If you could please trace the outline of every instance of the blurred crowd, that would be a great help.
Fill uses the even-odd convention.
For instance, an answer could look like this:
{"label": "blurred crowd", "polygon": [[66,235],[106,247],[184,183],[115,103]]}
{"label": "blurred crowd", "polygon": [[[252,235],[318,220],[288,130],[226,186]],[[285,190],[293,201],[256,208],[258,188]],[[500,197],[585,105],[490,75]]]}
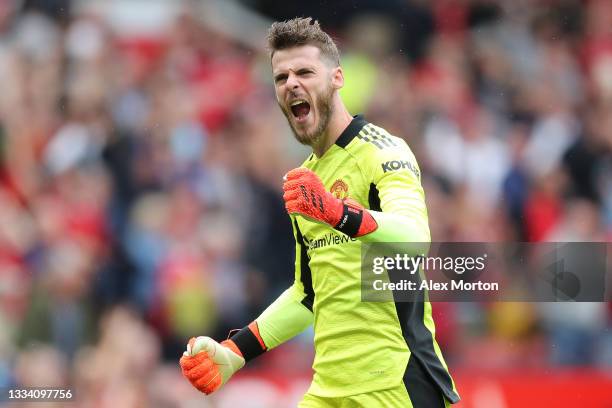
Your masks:
{"label": "blurred crowd", "polygon": [[[180,399],[197,397],[180,378],[177,361],[189,336],[207,334],[222,340],[230,330],[244,326],[293,281],[294,242],[281,197],[282,175],[304,159],[309,151],[295,141],[275,101],[267,52],[203,24],[196,4],[186,3],[156,31],[121,30],[98,10],[77,7],[81,2],[4,0],[0,10],[0,386],[74,384],[84,401],[110,407],[116,398],[133,406],[178,406]],[[612,237],[612,2],[604,0],[522,1],[466,0],[363,2],[363,6],[331,6],[313,2],[302,11],[264,0],[242,2],[242,6],[271,20],[313,14],[339,42],[347,84],[341,93],[351,111],[407,140],[421,166],[433,241],[610,241]],[[544,367],[556,365],[612,367],[612,309],[607,303],[537,304],[507,303],[493,304],[434,304],[439,340],[452,367]],[[312,358],[309,334],[257,363],[283,370],[283,358],[306,370]]]}

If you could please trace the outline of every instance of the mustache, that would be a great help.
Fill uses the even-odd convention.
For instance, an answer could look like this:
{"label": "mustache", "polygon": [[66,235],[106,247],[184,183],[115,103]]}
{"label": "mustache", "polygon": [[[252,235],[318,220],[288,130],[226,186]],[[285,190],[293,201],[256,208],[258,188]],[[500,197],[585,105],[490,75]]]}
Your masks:
{"label": "mustache", "polygon": [[306,94],[294,92],[295,91],[289,91],[285,100],[285,104],[286,103],[291,100],[298,99],[302,99],[307,100]]}

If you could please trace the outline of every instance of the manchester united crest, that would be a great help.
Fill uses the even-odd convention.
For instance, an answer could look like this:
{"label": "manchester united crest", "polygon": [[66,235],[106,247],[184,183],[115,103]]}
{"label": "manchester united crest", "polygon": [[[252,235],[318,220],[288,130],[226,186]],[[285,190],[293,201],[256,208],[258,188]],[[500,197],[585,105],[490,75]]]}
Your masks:
{"label": "manchester united crest", "polygon": [[348,197],[348,187],[347,183],[342,180],[338,179],[333,184],[330,191],[334,196],[335,197],[339,199],[344,199]]}

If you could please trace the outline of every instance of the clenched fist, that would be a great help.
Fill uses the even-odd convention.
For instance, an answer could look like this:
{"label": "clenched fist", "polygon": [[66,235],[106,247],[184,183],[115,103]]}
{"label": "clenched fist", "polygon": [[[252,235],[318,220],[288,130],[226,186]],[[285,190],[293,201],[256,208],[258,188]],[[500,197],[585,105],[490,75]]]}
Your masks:
{"label": "clenched fist", "polygon": [[219,343],[209,337],[203,336],[195,338],[191,338],[184,353],[180,360],[180,364],[183,374],[196,389],[208,395],[214,392],[227,382],[231,376],[245,365],[245,360],[232,340],[227,340]]}

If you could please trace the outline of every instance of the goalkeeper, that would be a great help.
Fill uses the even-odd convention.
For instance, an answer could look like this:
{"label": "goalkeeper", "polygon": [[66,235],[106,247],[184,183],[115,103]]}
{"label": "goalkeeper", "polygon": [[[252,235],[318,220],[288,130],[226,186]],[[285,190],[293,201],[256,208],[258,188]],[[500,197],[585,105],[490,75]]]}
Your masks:
{"label": "goalkeeper", "polygon": [[315,352],[313,381],[299,408],[338,407],[435,408],[459,401],[459,397],[435,339],[435,331],[430,302],[361,302],[361,246],[363,242],[429,242],[430,236],[426,209],[418,165],[410,149],[403,140],[368,122],[361,116],[351,117],[339,95],[344,81],[338,50],[332,39],[311,18],[298,18],[272,24],[268,36],[274,84],[278,103],[299,142],[311,147],[313,152],[301,167],[287,173],[283,187],[285,204],[292,222],[296,245],[295,282],[254,321],[221,344],[207,337],[191,339],[180,362],[184,376],[200,391],[209,394],[217,390],[247,362],[285,342],[314,324]]}

